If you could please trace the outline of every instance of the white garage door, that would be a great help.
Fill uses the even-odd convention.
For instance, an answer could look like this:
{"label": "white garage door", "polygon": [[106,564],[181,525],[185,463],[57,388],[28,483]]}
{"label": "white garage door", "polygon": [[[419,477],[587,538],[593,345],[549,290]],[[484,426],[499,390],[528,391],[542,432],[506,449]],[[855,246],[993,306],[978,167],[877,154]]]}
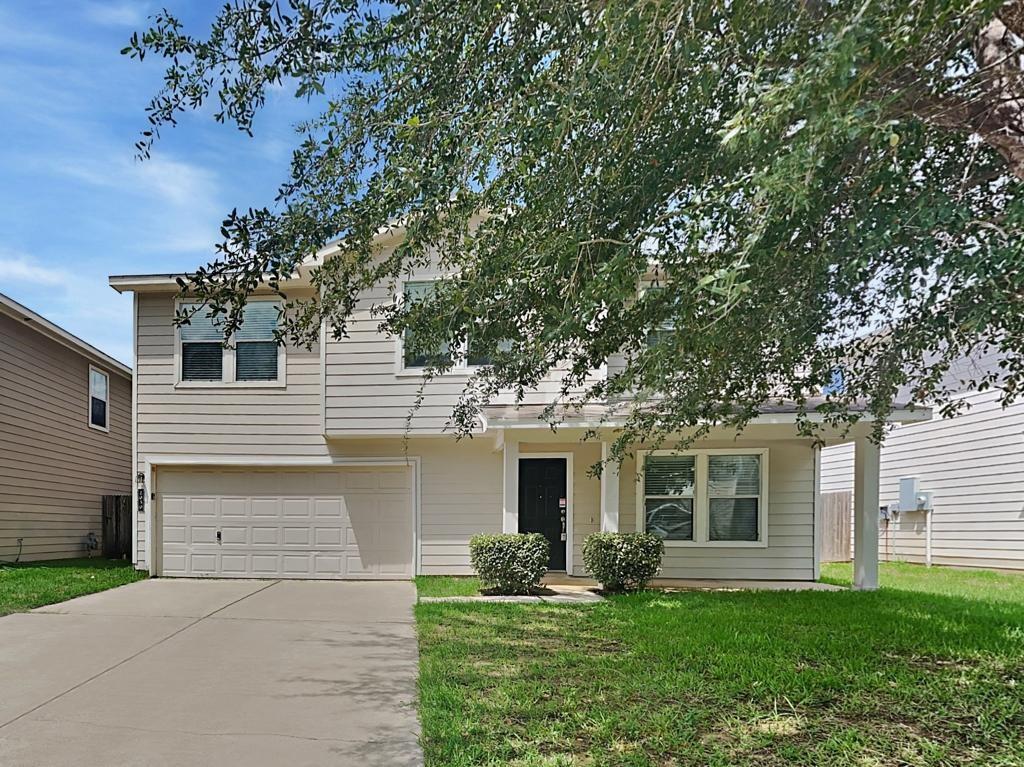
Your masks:
{"label": "white garage door", "polygon": [[156,476],[157,502],[161,522],[158,544],[162,550],[160,576],[405,579],[413,575],[413,526],[411,469],[406,466],[318,469],[231,470],[227,469],[160,469]]}

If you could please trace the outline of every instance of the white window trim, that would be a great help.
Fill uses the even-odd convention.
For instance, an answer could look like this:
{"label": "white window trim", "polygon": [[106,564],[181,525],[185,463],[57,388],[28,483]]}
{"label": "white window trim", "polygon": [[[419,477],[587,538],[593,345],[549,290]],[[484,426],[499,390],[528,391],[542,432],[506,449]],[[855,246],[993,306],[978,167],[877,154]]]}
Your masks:
{"label": "white window trim", "polygon": [[[441,378],[449,378],[468,377],[481,368],[486,366],[468,364],[468,343],[464,343],[460,348],[455,351],[453,368],[436,377]],[[404,361],[404,335],[398,335],[395,340],[395,376],[400,378],[413,377],[422,377],[425,367],[406,368]],[[430,282],[438,281],[455,275],[447,274],[429,273],[431,274],[416,275],[398,278],[394,299],[395,304],[400,306],[404,301],[405,286],[407,283]]]}
{"label": "white window trim", "polygon": [[[665,548],[768,548],[768,525],[769,504],[768,500],[769,448],[724,448],[680,451],[668,450],[637,450],[638,468],[635,485],[636,499],[636,528],[640,533],[646,530],[645,495],[645,463],[647,455],[695,456],[695,484],[693,520],[693,541],[664,540]],[[708,457],[712,455],[756,455],[760,457],[760,491],[758,513],[758,541],[709,541],[709,514]]]}
{"label": "white window trim", "polygon": [[[235,381],[235,347],[233,338],[228,347],[223,348],[222,381],[198,381],[184,380],[182,374],[182,350],[181,327],[175,326],[174,368],[175,372],[175,388],[218,389],[228,388],[233,389],[284,389],[287,385],[286,377],[287,369],[287,345],[278,345],[278,364],[277,379],[272,381]],[[273,296],[259,296],[248,298],[248,303],[264,301],[280,302],[280,298]],[[195,299],[186,299],[177,298],[174,305],[175,315],[183,305],[196,303]]]}
{"label": "white window trim", "polygon": [[[87,384],[87,423],[89,428],[106,433],[110,433],[110,417],[111,419],[110,406],[111,393],[110,386],[110,374],[106,371],[91,364],[90,363]],[[92,386],[92,377],[93,371],[104,376],[107,382],[106,389],[106,398],[105,402],[106,406],[106,426],[101,426],[97,425],[92,422],[92,406],[91,402],[93,397]]]}

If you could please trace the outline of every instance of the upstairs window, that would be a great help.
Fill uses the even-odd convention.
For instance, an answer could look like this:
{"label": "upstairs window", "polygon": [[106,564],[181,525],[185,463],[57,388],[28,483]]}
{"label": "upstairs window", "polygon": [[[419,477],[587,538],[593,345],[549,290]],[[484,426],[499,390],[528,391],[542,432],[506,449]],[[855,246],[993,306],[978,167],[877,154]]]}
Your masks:
{"label": "upstairs window", "polygon": [[279,308],[277,302],[262,301],[247,304],[243,313],[244,321],[241,327],[235,335],[236,373],[236,381],[275,381],[278,376],[278,357],[279,347],[275,337],[279,314]]}
{"label": "upstairs window", "polygon": [[[675,326],[674,322],[670,320],[666,320],[653,329],[648,332],[646,339],[646,344],[648,348],[653,348],[663,344],[669,343],[675,332]],[[644,289],[643,294],[654,296],[662,295],[667,289],[665,286],[652,285]]]}
{"label": "upstairs window", "polygon": [[[403,339],[403,363],[405,368],[424,368],[431,364],[440,364],[451,360],[451,352],[447,344],[441,344],[430,350],[415,349],[415,337],[412,331],[406,330]],[[405,301],[411,304],[426,300],[433,296],[437,284],[437,280],[408,281],[404,285],[403,297]]]}
{"label": "upstairs window", "polygon": [[185,311],[195,311],[187,325],[182,325],[179,329],[181,344],[181,381],[210,381],[219,382],[223,380],[224,334],[219,322],[208,316],[206,308],[192,304],[180,307]]}
{"label": "upstairs window", "polygon": [[638,491],[638,507],[642,508],[642,514],[638,514],[638,528],[652,533],[668,542],[702,545],[766,546],[766,481],[767,449],[745,451],[710,450],[681,453],[641,453],[643,470]]}
{"label": "upstairs window", "polygon": [[89,426],[104,431],[109,431],[108,419],[109,401],[109,376],[104,372],[90,365],[89,372]]}
{"label": "upstairs window", "polygon": [[[248,302],[243,311],[241,326],[225,347],[223,321],[209,317],[206,307],[201,307],[191,316],[190,323],[179,328],[180,354],[180,378],[182,382],[238,384],[276,383],[282,380],[281,367],[282,349],[274,336],[279,324],[280,301],[256,300]],[[182,304],[181,310],[190,311],[196,308],[196,304]]]}
{"label": "upstairs window", "polygon": [[[464,371],[470,367],[491,365],[493,361],[491,353],[484,349],[479,342],[475,343],[471,332],[466,343],[454,351],[448,344],[441,344],[432,349],[413,349],[413,331],[406,330],[402,340],[401,364],[403,369],[414,370],[425,368],[432,364],[441,364],[451,362],[453,371]],[[405,282],[402,291],[403,300],[407,302],[418,302],[432,298],[437,286],[438,278]],[[497,345],[497,351],[506,352],[513,348],[509,340],[502,340]]]}

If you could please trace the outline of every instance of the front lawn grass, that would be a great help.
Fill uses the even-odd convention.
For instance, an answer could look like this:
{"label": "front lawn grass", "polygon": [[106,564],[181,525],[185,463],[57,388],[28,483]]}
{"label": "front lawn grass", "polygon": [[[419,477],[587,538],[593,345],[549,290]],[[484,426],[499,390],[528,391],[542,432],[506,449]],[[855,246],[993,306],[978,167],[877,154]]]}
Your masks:
{"label": "front lawn grass", "polygon": [[[909,565],[883,565],[880,592],[725,592],[647,593],[612,598],[597,606],[425,603],[416,606],[421,653],[420,702],[427,766],[512,765],[519,767],[729,765],[993,765],[1024,765],[1024,576],[925,568]],[[848,583],[849,565],[828,566],[825,579]]]}
{"label": "front lawn grass", "polygon": [[421,576],[415,578],[418,596],[425,597],[475,596],[480,594],[481,584],[478,578],[474,577],[454,576]]}
{"label": "front lawn grass", "polygon": [[130,562],[97,558],[84,558],[0,565],[0,616],[58,602],[122,585],[145,578],[147,574],[135,570]]}

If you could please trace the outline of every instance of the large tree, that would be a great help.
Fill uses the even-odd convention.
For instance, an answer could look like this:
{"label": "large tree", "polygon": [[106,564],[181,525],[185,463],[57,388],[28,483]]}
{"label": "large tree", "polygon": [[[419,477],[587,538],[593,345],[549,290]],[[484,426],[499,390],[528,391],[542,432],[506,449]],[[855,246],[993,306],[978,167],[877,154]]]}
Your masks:
{"label": "large tree", "polygon": [[[619,445],[711,423],[740,428],[768,401],[786,399],[845,424],[862,408],[885,417],[900,390],[916,403],[944,401],[948,362],[980,346],[997,346],[1005,355],[1001,394],[1008,402],[1024,383],[1024,338],[1021,180],[1024,176],[1024,2],[950,0],[573,2],[565,0],[423,0],[382,5],[360,0],[237,0],[223,7],[203,36],[188,35],[174,15],[163,11],[124,51],[134,57],[157,54],[170,60],[163,90],[151,101],[141,155],[182,112],[213,102],[217,118],[250,132],[269,88],[283,85],[324,104],[320,117],[300,127],[290,173],[276,200],[227,217],[216,260],[197,271],[187,286],[233,322],[248,293],[263,282],[275,287],[324,244],[342,237],[346,256],[316,263],[312,273],[320,298],[296,303],[282,332],[291,342],[310,343],[325,317],[334,336],[343,334],[357,294],[372,283],[391,281],[435,256],[455,275],[429,300],[382,311],[383,330],[409,334],[424,349],[463,344],[470,329],[475,347],[491,351],[496,364],[473,375],[452,421],[457,431],[471,429],[477,409],[499,389],[530,387],[557,365],[566,365],[564,405],[655,391],[633,410]],[[402,244],[384,259],[375,250],[375,234],[401,224]],[[626,365],[587,385],[587,373],[621,351]],[[993,375],[970,381],[976,389],[993,385]],[[651,277],[661,290],[637,291]],[[830,390],[825,404],[810,398]]]}

